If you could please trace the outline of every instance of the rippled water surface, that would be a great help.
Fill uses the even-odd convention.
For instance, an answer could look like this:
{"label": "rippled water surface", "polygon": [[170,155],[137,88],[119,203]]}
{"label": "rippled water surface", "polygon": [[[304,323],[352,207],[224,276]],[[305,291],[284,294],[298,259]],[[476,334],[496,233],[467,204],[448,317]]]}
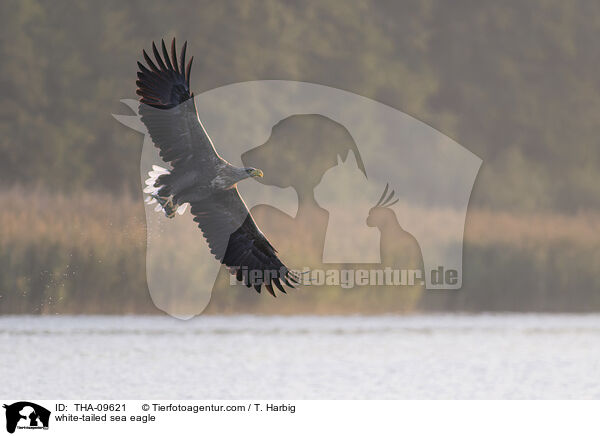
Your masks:
{"label": "rippled water surface", "polygon": [[0,316],[0,397],[34,399],[98,399],[209,398],[213,399],[268,398],[312,399],[394,398],[403,399],[600,398],[600,315],[431,315],[427,316],[327,317],[306,317],[202,316],[190,321],[182,321],[167,317],[140,317],[70,316],[42,317]]}

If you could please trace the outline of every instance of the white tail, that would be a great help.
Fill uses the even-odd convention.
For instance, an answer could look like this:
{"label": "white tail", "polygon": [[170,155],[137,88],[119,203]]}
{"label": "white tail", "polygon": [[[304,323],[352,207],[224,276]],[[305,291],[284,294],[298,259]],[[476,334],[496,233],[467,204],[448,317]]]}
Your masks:
{"label": "white tail", "polygon": [[[144,181],[146,186],[143,191],[144,193],[149,194],[145,199],[145,203],[150,204],[158,203],[157,198],[161,186],[154,186],[160,176],[165,174],[169,174],[169,170],[159,166],[153,165],[151,170],[148,174],[149,178]],[[177,208],[177,212],[179,215],[183,215],[187,208],[188,203],[186,203],[181,205]],[[155,207],[155,211],[159,212],[163,211],[163,207],[159,204]]]}

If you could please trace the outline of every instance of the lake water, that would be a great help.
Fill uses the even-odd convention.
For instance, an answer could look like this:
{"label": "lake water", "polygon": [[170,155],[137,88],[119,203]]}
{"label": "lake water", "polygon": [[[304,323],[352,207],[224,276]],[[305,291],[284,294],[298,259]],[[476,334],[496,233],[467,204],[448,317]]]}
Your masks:
{"label": "lake water", "polygon": [[0,316],[0,397],[31,399],[262,399],[511,399],[600,398],[600,315],[511,315],[467,315],[311,317],[202,316],[190,321],[182,321],[167,317],[58,316],[54,317]]}

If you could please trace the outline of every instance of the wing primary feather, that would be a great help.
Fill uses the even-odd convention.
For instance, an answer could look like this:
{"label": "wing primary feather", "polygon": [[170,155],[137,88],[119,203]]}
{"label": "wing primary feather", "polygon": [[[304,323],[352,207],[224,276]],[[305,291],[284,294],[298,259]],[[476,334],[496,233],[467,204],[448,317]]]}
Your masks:
{"label": "wing primary feather", "polygon": [[154,42],[153,41],[152,46],[153,52],[156,60],[162,71],[166,71],[167,69],[162,59]]}
{"label": "wing primary feather", "polygon": [[185,60],[187,44],[187,41],[185,41],[182,48],[180,60],[180,73],[184,74],[183,73],[185,70]]}
{"label": "wing primary feather", "polygon": [[155,73],[160,74],[160,71],[153,62],[145,50],[143,50],[143,55],[148,65]]}
{"label": "wing primary feather", "polygon": [[176,38],[174,37],[172,41],[171,48],[171,53],[172,63],[174,68],[177,73],[181,73],[180,72],[177,60],[176,43]]}
{"label": "wing primary feather", "polygon": [[189,63],[187,64],[185,78],[188,87],[189,89],[190,83],[190,76],[191,68],[194,57],[192,56],[190,59]]}
{"label": "wing primary feather", "polygon": [[150,95],[146,93],[141,89],[137,89],[135,93],[143,97],[142,101],[140,102],[145,103],[146,103],[146,100],[152,100],[155,102],[159,102],[159,100],[157,97]]}
{"label": "wing primary feather", "polygon": [[270,294],[274,297],[276,297],[276,295],[273,289],[272,285],[265,283],[265,287]]}
{"label": "wing primary feather", "polygon": [[138,61],[137,64],[141,71],[147,75],[151,75],[153,73],[145,67],[142,63]]}
{"label": "wing primary feather", "polygon": [[280,291],[284,293],[287,293],[284,288],[281,284],[278,278],[274,278],[273,282]]}
{"label": "wing primary feather", "polygon": [[161,41],[161,42],[163,57],[167,67],[168,67],[169,70],[173,70],[173,67],[170,60],[170,57],[166,48],[166,46],[163,38]]}

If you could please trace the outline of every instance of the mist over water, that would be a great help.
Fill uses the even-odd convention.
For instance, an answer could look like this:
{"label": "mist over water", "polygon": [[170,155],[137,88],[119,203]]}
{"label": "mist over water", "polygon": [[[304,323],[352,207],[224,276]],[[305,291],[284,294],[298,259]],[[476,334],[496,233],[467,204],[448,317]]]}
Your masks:
{"label": "mist over water", "polygon": [[0,396],[7,398],[52,399],[57,398],[88,399],[242,399],[246,398],[333,399],[561,399],[565,398],[600,399],[600,383],[596,376],[600,367],[600,315],[483,315],[376,316],[323,316],[262,317],[252,316],[202,316],[190,321],[181,321],[165,316],[0,316],[0,351],[3,357],[0,366]]}

